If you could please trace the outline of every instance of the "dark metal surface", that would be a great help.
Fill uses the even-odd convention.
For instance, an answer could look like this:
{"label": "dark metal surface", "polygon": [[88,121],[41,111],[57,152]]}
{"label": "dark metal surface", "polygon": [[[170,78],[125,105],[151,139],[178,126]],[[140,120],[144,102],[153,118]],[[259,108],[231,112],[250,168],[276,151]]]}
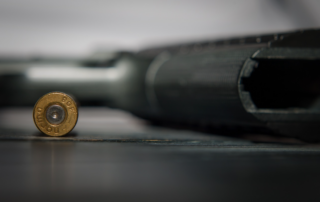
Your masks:
{"label": "dark metal surface", "polygon": [[149,49],[137,53],[129,52],[108,53],[104,61],[94,57],[81,60],[42,60],[38,61],[30,60],[6,60],[0,61],[0,65],[3,69],[0,73],[0,106],[30,106],[42,95],[48,92],[57,90],[72,94],[78,98],[81,104],[86,104],[90,106],[98,104],[125,110],[150,121],[162,124],[206,125],[216,129],[223,128],[237,128],[244,132],[276,134],[299,138],[305,141],[319,142],[320,100],[320,93],[318,89],[320,78],[319,36],[320,30],[309,29],[284,33],[240,37],[214,41],[199,42]]}
{"label": "dark metal surface", "polygon": [[0,184],[1,200],[6,201],[145,201],[295,201],[318,201],[320,180],[320,147],[316,145],[308,145],[297,141],[295,144],[253,142],[248,140],[182,130],[176,130],[149,126],[145,123],[123,112],[98,108],[80,108],[78,125],[70,136],[58,138],[44,136],[38,133],[32,122],[31,115],[33,111],[29,108],[13,108],[0,110],[1,129],[0,134]]}

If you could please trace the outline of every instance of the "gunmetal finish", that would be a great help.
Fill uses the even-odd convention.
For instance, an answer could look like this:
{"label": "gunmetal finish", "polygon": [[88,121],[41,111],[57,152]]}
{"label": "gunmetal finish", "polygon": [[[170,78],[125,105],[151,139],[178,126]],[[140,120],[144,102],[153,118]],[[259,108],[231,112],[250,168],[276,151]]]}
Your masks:
{"label": "gunmetal finish", "polygon": [[[121,52],[107,56],[105,62],[93,61],[54,62],[46,61],[2,61],[3,70],[0,74],[0,102],[3,106],[14,105],[28,105],[31,101],[35,102],[39,95],[54,90],[64,91],[75,95],[81,103],[92,105],[105,105],[125,110],[154,123],[173,125],[177,124],[186,126],[203,125],[210,128],[233,130],[237,132],[252,133],[270,133],[292,137],[296,137],[309,141],[320,141],[320,134],[320,68],[320,36],[320,30],[302,30],[300,31],[276,34],[261,35],[195,43],[149,49],[135,53]],[[43,73],[51,69],[47,67],[38,68],[49,64],[60,64],[60,69],[50,73],[59,72],[62,77]],[[68,76],[62,71],[67,68],[69,72]],[[41,77],[52,75],[51,80]]]}

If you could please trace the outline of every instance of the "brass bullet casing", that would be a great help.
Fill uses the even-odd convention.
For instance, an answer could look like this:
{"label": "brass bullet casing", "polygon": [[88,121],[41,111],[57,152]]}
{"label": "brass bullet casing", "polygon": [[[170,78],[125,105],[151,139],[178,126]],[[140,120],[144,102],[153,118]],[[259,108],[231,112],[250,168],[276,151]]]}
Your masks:
{"label": "brass bullet casing", "polygon": [[65,135],[71,131],[75,126],[77,122],[78,118],[78,110],[77,105],[73,98],[66,94],[61,92],[50,92],[39,99],[36,103],[33,110],[33,119],[36,126],[40,131],[47,135],[52,136],[61,136]]}

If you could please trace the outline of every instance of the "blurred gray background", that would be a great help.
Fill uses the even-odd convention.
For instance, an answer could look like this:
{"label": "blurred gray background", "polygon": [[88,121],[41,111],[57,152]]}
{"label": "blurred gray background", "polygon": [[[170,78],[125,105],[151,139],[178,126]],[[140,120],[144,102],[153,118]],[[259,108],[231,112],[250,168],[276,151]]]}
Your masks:
{"label": "blurred gray background", "polygon": [[104,49],[109,50],[121,49],[136,50],[154,45],[175,43],[198,40],[221,38],[240,35],[267,33],[320,26],[320,1],[314,0],[215,0],[120,0],[114,1],[106,0],[0,0],[0,55],[40,55],[78,56],[85,55],[95,50]]}

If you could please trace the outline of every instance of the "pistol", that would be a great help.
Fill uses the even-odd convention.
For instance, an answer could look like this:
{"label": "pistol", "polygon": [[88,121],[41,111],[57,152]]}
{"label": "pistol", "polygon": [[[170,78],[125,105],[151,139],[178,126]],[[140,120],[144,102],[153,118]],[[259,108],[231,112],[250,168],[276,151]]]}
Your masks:
{"label": "pistol", "polygon": [[148,49],[137,52],[118,52],[101,59],[82,59],[69,61],[53,60],[23,60],[16,59],[0,61],[0,83],[2,87],[0,91],[0,102],[1,106],[16,105],[33,105],[40,96],[51,91],[61,91],[72,94],[82,103],[101,104],[125,110],[145,119],[156,122],[186,124],[206,124],[213,128],[231,128],[241,131],[253,133],[269,133],[299,138],[308,141],[320,141],[320,30],[312,29],[291,32],[244,37],[184,44]]}

